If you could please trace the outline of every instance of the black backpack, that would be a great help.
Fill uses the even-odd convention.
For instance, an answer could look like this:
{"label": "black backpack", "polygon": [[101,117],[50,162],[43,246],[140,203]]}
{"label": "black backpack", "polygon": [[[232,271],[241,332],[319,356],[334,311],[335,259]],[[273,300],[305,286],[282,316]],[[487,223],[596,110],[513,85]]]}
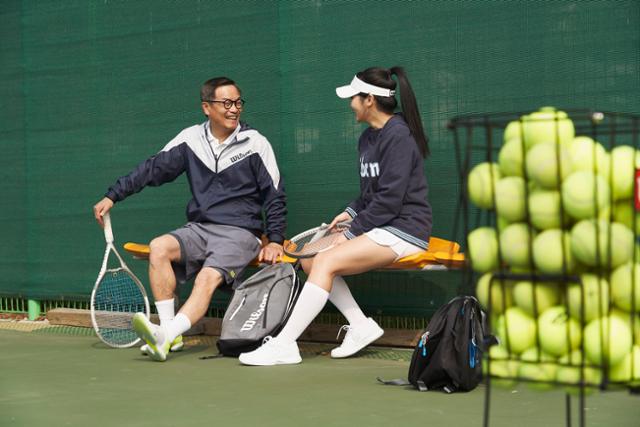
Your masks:
{"label": "black backpack", "polygon": [[[288,263],[277,263],[263,268],[242,282],[235,288],[233,296],[223,318],[220,338],[217,342],[219,356],[230,356],[237,357],[240,353],[252,351],[259,347],[267,335],[276,336],[284,326],[298,297],[300,290],[300,284],[297,272],[299,265],[292,266]],[[203,358],[211,358],[211,355]]]}
{"label": "black backpack", "polygon": [[473,390],[482,379],[482,354],[496,339],[486,333],[485,315],[476,298],[469,296],[461,296],[453,299],[445,305],[439,308],[430,320],[413,353],[408,375],[408,382],[395,380],[381,382],[394,385],[411,384],[421,391],[432,390],[442,390],[448,393]]}

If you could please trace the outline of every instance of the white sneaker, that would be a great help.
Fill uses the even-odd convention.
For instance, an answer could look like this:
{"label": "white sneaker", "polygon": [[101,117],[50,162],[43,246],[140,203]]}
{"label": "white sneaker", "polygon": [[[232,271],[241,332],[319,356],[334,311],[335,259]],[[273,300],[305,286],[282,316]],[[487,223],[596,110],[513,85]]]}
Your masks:
{"label": "white sneaker", "polygon": [[268,336],[264,338],[262,346],[251,352],[239,354],[239,360],[243,365],[262,366],[267,366],[285,364],[297,364],[302,361],[296,341],[289,343],[281,343],[278,339]]}
{"label": "white sneaker", "polygon": [[342,330],[347,330],[343,341],[341,345],[331,351],[331,358],[346,358],[356,353],[379,338],[384,334],[384,330],[370,317],[366,320],[356,325],[343,325],[338,332],[338,338]]}
{"label": "white sneaker", "polygon": [[[179,336],[171,342],[170,352],[178,352],[183,350],[184,348],[184,344],[183,339],[181,334],[180,336]],[[149,347],[148,344],[145,344],[140,347],[140,351],[142,355],[149,355],[150,353]]]}
{"label": "white sneaker", "polygon": [[136,313],[132,319],[132,326],[137,335],[147,343],[148,349],[147,347],[148,354],[151,358],[157,361],[165,361],[171,346],[170,342],[166,340],[164,330],[158,325],[151,323],[144,313]]}

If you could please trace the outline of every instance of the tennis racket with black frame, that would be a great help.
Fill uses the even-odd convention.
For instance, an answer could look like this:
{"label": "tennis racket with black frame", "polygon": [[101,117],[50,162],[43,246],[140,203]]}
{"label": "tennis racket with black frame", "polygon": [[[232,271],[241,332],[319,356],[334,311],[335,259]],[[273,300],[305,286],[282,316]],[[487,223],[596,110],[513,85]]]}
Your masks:
{"label": "tennis racket with black frame", "polygon": [[[104,217],[104,232],[106,247],[101,268],[93,289],[90,303],[92,324],[97,335],[105,344],[115,348],[125,348],[135,346],[140,340],[132,327],[131,321],[134,314],[138,312],[145,313],[148,319],[150,315],[150,307],[146,292],[141,282],[128,267],[114,246],[114,240],[109,212]],[[107,266],[112,253],[119,262],[119,266],[113,267]]]}
{"label": "tennis racket with black frame", "polygon": [[305,231],[293,237],[286,242],[283,248],[285,254],[289,257],[299,259],[310,258],[319,253],[334,247],[336,243],[343,231],[348,230],[350,226],[350,222],[343,222],[336,224],[335,229],[330,229],[329,225],[325,224]]}

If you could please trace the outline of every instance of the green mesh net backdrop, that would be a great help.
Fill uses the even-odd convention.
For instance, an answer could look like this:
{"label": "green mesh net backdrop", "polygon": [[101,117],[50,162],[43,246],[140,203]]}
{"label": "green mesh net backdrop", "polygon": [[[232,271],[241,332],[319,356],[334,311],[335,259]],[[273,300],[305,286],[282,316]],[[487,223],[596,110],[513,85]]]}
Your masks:
{"label": "green mesh net backdrop", "polygon": [[[97,274],[104,245],[101,232],[92,217],[91,209],[114,180],[160,149],[184,127],[203,121],[198,95],[200,84],[212,76],[227,75],[238,82],[247,101],[244,119],[268,137],[276,152],[288,195],[290,235],[332,218],[358,191],[356,140],[363,127],[355,122],[347,102],[336,97],[334,87],[349,82],[355,72],[374,65],[404,65],[414,86],[433,154],[425,163],[434,213],[434,236],[451,237],[460,185],[447,120],[461,114],[532,110],[545,105],[639,113],[640,109],[640,4],[636,1],[405,1],[124,1],[120,0],[32,1],[3,0],[0,6],[0,139],[2,162],[0,185],[0,294],[44,299],[88,297]],[[425,314],[457,292],[456,273],[384,273],[370,273],[353,279],[355,295],[369,312]],[[184,178],[159,188],[149,188],[118,205],[112,213],[117,246],[127,241],[146,242],[157,235],[182,225],[189,192]],[[143,282],[148,283],[145,261],[128,261]]]}

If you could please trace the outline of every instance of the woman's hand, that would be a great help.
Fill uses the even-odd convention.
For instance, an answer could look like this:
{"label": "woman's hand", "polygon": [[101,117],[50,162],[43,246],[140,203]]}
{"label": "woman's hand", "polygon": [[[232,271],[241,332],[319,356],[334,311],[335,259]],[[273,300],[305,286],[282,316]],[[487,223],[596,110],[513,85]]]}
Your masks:
{"label": "woman's hand", "polygon": [[342,212],[342,213],[336,216],[329,225],[329,229],[332,231],[336,231],[335,228],[336,224],[343,222],[351,221],[352,217],[346,212]]}

